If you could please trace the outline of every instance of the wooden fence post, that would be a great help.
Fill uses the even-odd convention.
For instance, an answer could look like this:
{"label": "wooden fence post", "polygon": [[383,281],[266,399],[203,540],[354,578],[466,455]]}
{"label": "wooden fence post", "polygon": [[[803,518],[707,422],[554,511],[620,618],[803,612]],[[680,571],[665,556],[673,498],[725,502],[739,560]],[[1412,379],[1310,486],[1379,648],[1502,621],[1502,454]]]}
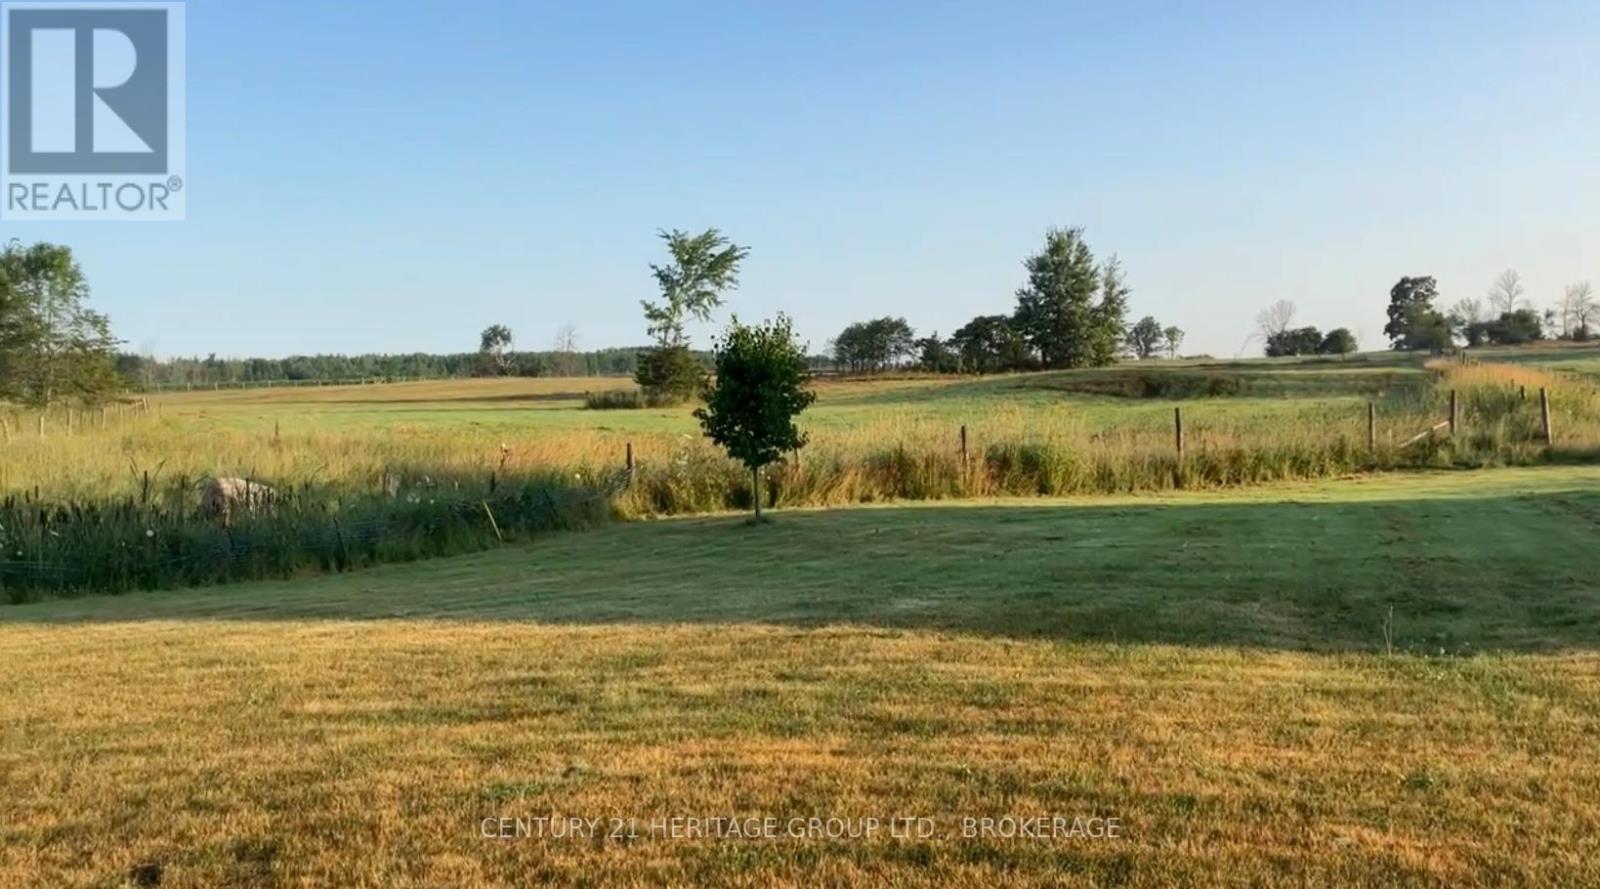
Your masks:
{"label": "wooden fence post", "polygon": [[1452,438],[1456,436],[1458,428],[1459,416],[1459,406],[1457,389],[1450,390],[1449,411],[1449,431]]}
{"label": "wooden fence post", "polygon": [[1367,408],[1367,439],[1369,452],[1375,452],[1377,442],[1376,413],[1375,402],[1369,401]]}
{"label": "wooden fence post", "polygon": [[1181,407],[1174,407],[1175,438],[1177,454],[1181,458],[1184,452],[1184,439],[1183,426],[1181,414]]}
{"label": "wooden fence post", "polygon": [[633,446],[631,441],[627,441],[625,448],[625,459],[626,471],[629,483],[632,481],[635,469],[635,463]]}
{"label": "wooden fence post", "polygon": [[964,472],[969,464],[968,431],[967,427],[964,423],[960,428],[959,438],[960,442],[960,463]]}
{"label": "wooden fence post", "polygon": [[1539,393],[1541,420],[1541,429],[1543,438],[1547,446],[1553,445],[1553,433],[1547,388],[1541,387]]}

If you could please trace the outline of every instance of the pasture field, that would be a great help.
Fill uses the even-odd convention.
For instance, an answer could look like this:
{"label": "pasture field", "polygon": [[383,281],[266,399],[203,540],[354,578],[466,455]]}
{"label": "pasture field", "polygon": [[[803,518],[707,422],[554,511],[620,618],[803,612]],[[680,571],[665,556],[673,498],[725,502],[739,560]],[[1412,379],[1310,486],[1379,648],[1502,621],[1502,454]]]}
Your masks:
{"label": "pasture field", "polygon": [[[811,440],[798,461],[774,468],[771,498],[780,505],[824,505],[911,497],[1102,492],[1313,477],[1430,460],[1396,452],[1398,445],[1444,416],[1443,386],[1417,357],[1380,353],[1342,360],[1159,362],[1112,368],[985,377],[911,377],[818,381],[819,402],[801,418]],[[378,489],[387,473],[415,481],[431,474],[481,475],[561,469],[591,475],[622,466],[625,449],[632,443],[646,493],[622,502],[628,514],[673,514],[740,507],[742,475],[702,438],[689,407],[586,411],[584,393],[631,388],[626,378],[534,378],[168,393],[150,396],[145,413],[123,407],[48,417],[41,435],[36,416],[0,414],[7,428],[0,493],[36,492],[46,502],[110,500],[140,492],[148,472],[159,486],[215,475],[250,477],[283,487],[317,485],[364,491]],[[1538,364],[1504,364],[1503,382],[1553,386],[1565,447],[1600,445],[1600,413],[1592,387],[1576,374],[1555,379]],[[1442,461],[1521,462],[1528,458],[1525,435],[1447,454]],[[1186,411],[1187,464],[1179,467],[1172,453],[1174,407]],[[959,431],[966,426],[972,460],[998,464],[959,480]],[[1366,412],[1369,401],[1379,410],[1378,453],[1366,453]],[[1498,405],[1473,431],[1500,437],[1507,406]],[[1600,350],[1544,350],[1564,361],[1585,361]],[[1080,469],[1076,478],[1044,466],[1070,458]],[[1035,466],[1024,479],[1003,478],[1020,461]],[[1536,408],[1522,405],[1524,426]]]}
{"label": "pasture field", "polygon": [[1518,364],[1576,374],[1594,380],[1600,380],[1600,347],[1592,343],[1578,343],[1549,341],[1517,347],[1485,347],[1473,350],[1486,361]]}
{"label": "pasture field", "polygon": [[[629,380],[609,379],[481,380],[175,393],[87,412],[36,417],[0,414],[5,429],[0,466],[0,597],[21,602],[45,596],[274,577],[472,551],[552,529],[587,526],[602,512],[628,518],[717,513],[752,506],[750,475],[702,437],[689,406],[636,410],[587,410],[584,393],[627,388]],[[1307,360],[1144,362],[1109,368],[976,378],[916,376],[818,380],[818,403],[801,418],[810,442],[766,470],[759,496],[771,506],[802,507],[1012,496],[1062,496],[1227,488],[1403,469],[1593,462],[1600,453],[1600,388],[1580,373],[1543,366],[1535,359],[1593,354],[1595,350],[1543,349],[1503,354],[1518,361],[1431,361],[1390,353]],[[224,529],[200,515],[198,489],[207,477],[239,477],[268,485],[280,499],[272,512]],[[1538,390],[1549,390],[1555,442],[1543,441]],[[1442,432],[1453,392],[1459,428]]]}
{"label": "pasture field", "polygon": [[[980,500],[786,512],[766,527],[723,516],[626,523],[467,556],[313,578],[0,607],[0,885],[14,886],[269,886],[728,885],[741,886],[1594,885],[1600,881],[1600,616],[1593,548],[1600,522],[1600,467],[1551,467],[1393,474],[1232,490],[1086,498]],[[669,817],[929,817],[933,837],[681,839],[652,834]],[[963,838],[963,817],[1118,818],[1119,837]],[[485,818],[602,818],[602,837],[484,838]],[[609,818],[636,819],[638,838],[606,839]]]}

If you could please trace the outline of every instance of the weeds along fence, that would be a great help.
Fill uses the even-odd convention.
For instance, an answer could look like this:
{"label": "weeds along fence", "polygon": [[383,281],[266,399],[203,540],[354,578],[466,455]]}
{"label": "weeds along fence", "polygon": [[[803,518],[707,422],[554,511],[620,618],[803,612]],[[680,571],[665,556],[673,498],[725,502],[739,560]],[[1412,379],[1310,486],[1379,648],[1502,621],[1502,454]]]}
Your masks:
{"label": "weeds along fence", "polygon": [[[825,449],[804,451],[768,468],[763,477],[765,503],[777,506],[822,506],[900,500],[956,499],[973,497],[1090,495],[1245,485],[1411,466],[1447,465],[1447,443],[1440,438],[1405,449],[1389,446],[1373,451],[1353,435],[1318,443],[1301,441],[1246,445],[1215,445],[1191,440],[1183,451],[1140,444],[1085,446],[1072,442],[995,442],[981,445],[969,429],[967,452],[959,448],[959,430],[952,430],[950,446],[941,450],[897,444],[863,454]],[[751,508],[750,477],[746,470],[717,455],[695,451],[657,460],[641,453],[632,485],[621,495],[620,508],[624,514],[665,515]]]}
{"label": "weeds along fence", "polygon": [[46,437],[82,435],[119,428],[138,418],[147,417],[152,409],[148,398],[142,396],[94,405],[71,405],[31,411],[16,409],[0,412],[0,444],[9,444],[12,440],[30,436]]}
{"label": "weeds along fence", "polygon": [[552,475],[505,482],[495,478],[466,485],[462,480],[437,481],[405,491],[351,495],[311,487],[275,492],[271,507],[236,511],[227,523],[197,516],[183,481],[161,495],[107,504],[46,505],[25,496],[0,500],[0,596],[14,604],[48,596],[194,585],[345,570],[373,564],[468,552],[545,532],[585,528],[605,520],[624,478],[618,475],[583,486]]}
{"label": "weeds along fence", "polygon": [[[1173,408],[1167,428],[1108,429],[1086,434],[1051,434],[1035,440],[988,440],[982,427],[946,426],[943,442],[891,443],[872,448],[812,446],[768,468],[763,477],[765,504],[777,506],[822,506],[869,502],[979,497],[1087,495],[1230,487],[1388,470],[1530,464],[1555,459],[1600,459],[1600,393],[1587,383],[1542,371],[1491,365],[1438,365],[1433,385],[1397,389],[1380,401],[1344,403],[1309,422],[1242,428],[1212,422],[1206,402]],[[692,440],[663,453],[628,450],[633,482],[619,497],[619,511],[631,515],[666,515],[750,508],[752,495],[748,471]]]}

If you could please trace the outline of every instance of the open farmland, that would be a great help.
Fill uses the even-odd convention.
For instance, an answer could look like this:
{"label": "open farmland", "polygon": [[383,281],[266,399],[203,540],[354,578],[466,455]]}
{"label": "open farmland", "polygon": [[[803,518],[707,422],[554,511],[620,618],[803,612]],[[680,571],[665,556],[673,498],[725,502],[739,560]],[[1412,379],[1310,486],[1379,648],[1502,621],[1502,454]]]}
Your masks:
{"label": "open farmland", "polygon": [[[50,602],[1,609],[0,884],[103,887],[159,873],[162,885],[588,885],[603,871],[609,885],[1173,885],[1594,885],[1600,817],[1600,641],[1592,544],[1600,515],[1600,470],[1563,467],[1387,476],[1213,493],[794,512],[758,529],[729,516],[632,523],[469,556],[306,580]],[[929,817],[937,833],[927,838],[716,840],[652,836],[652,823],[672,817]],[[962,838],[960,818],[1014,814],[1119,819],[1118,838]],[[640,837],[484,839],[484,818],[636,818]]]}
{"label": "open farmland", "polygon": [[[1469,364],[1372,355],[1345,361],[1172,363],[995,377],[822,380],[801,458],[774,471],[773,500],[791,508],[766,527],[732,516],[747,477],[700,440],[688,409],[588,410],[583,395],[621,379],[476,381],[170,394],[99,417],[9,417],[7,546],[96,556],[124,596],[91,587],[17,590],[0,613],[0,885],[412,885],[641,885],[1263,885],[1591,885],[1600,877],[1589,851],[1600,830],[1600,633],[1593,541],[1600,526],[1600,410],[1583,375],[1516,353]],[[186,498],[200,475],[238,473],[305,497],[225,530],[195,519]],[[171,553],[297,553],[311,524],[330,521],[338,549],[205,572],[171,570]],[[1068,833],[1030,839],[986,833],[963,818],[1060,818]],[[765,838],[684,835],[674,818],[775,826]],[[406,537],[355,551],[350,538],[382,512]],[[1547,447],[1529,389],[1550,391],[1559,437]],[[911,818],[910,835],[826,836]],[[1453,389],[1461,427],[1405,442],[1445,419]],[[33,506],[38,500],[111,505],[48,513]],[[559,836],[547,818],[596,819]],[[1174,410],[1185,416],[1185,452],[1176,454]],[[1376,448],[1366,447],[1368,406],[1378,421]],[[636,475],[618,474],[631,443]]]}
{"label": "open farmland", "polygon": [[[605,411],[583,409],[584,393],[631,388],[625,378],[537,378],[189,392],[149,396],[147,412],[130,407],[44,418],[18,412],[7,415],[8,459],[0,469],[0,492],[34,492],[47,501],[107,499],[136,492],[149,471],[160,484],[214,474],[256,478],[282,486],[310,483],[373,490],[386,470],[409,474],[559,468],[592,472],[621,466],[629,443],[646,477],[690,464],[705,475],[725,460],[702,438],[688,407]],[[865,466],[886,455],[958,457],[960,427],[968,427],[970,454],[980,460],[992,446],[1051,445],[1108,465],[1128,467],[1153,457],[1171,457],[1174,408],[1184,408],[1189,457],[1275,451],[1285,459],[1257,467],[1267,480],[1362,468],[1352,452],[1365,450],[1367,403],[1379,410],[1379,466],[1401,461],[1390,449],[1443,417],[1445,386],[1414,357],[1379,353],[1349,360],[1190,362],[980,378],[941,377],[821,380],[818,403],[801,418],[810,441],[799,461]],[[1590,388],[1575,374],[1569,387],[1554,381],[1539,367],[1506,364],[1509,382],[1554,386],[1558,399],[1582,396],[1583,404],[1561,402],[1564,444],[1574,447],[1599,440],[1589,408]],[[807,505],[916,496],[912,491],[874,490],[870,484],[844,493],[816,490],[773,494],[780,504]],[[683,512],[736,506],[725,498],[715,503],[625,503],[636,512]],[[1112,478],[1112,489],[1170,487],[1172,472]],[[1195,466],[1189,484],[1245,482]],[[973,493],[1029,493],[979,484]],[[1572,362],[1599,349],[1562,355]]]}
{"label": "open farmland", "polygon": [[[749,474],[703,437],[689,407],[589,410],[584,393],[626,389],[627,380],[553,378],[208,391],[160,395],[90,413],[6,416],[6,459],[0,474],[0,577],[9,599],[280,576],[464,552],[561,528],[589,527],[606,511],[625,518],[712,513],[751,507]],[[818,403],[801,418],[809,442],[768,469],[760,493],[769,506],[800,507],[1011,496],[1062,496],[1225,488],[1418,468],[1468,468],[1590,460],[1600,449],[1600,391],[1586,376],[1525,361],[1459,362],[1379,353],[1344,359],[1145,363],[1102,369],[976,377],[920,376],[820,380]],[[197,520],[199,486],[209,476],[248,479],[279,492],[279,508],[232,529]],[[1538,398],[1548,390],[1557,438],[1545,444]],[[1458,402],[1455,435],[1446,428],[1453,392]]]}

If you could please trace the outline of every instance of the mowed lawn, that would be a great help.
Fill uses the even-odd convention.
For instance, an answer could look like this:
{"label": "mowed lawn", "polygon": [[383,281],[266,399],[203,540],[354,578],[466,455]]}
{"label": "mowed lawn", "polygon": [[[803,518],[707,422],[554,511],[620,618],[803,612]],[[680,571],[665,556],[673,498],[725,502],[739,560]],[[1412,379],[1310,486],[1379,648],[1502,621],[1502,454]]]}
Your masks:
{"label": "mowed lawn", "polygon": [[[1600,467],[1373,477],[1235,492],[1087,501],[1018,501],[781,513],[775,525],[751,528],[732,516],[628,524],[465,557],[314,579],[64,601],[0,609],[0,886],[159,886],[790,885],[1600,885],[1600,583]],[[657,818],[931,818],[932,837],[712,839],[652,835]],[[1120,837],[964,837],[963,817],[1118,818]],[[601,837],[484,838],[485,818],[597,817]],[[639,837],[606,838],[610,818],[633,819]]]}

